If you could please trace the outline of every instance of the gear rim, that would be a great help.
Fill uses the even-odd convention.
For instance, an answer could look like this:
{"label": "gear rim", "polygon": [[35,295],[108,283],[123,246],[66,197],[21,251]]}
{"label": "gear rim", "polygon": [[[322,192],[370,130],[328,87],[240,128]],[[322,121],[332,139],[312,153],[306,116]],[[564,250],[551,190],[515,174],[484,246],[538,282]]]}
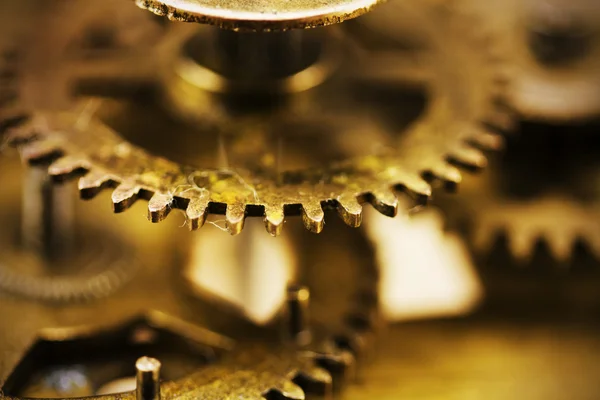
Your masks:
{"label": "gear rim", "polygon": [[[73,121],[58,126],[57,130],[45,134],[39,129],[41,120],[44,125],[68,116],[39,114],[17,129],[11,129],[8,135],[12,143],[20,146],[26,159],[33,161],[43,159],[53,161],[49,168],[50,174],[60,179],[87,170],[79,185],[84,197],[90,197],[105,187],[117,186],[112,196],[116,212],[125,210],[138,198],[149,199],[149,219],[154,222],[162,221],[173,208],[184,209],[191,229],[200,228],[209,213],[225,214],[228,230],[233,234],[240,233],[246,216],[264,216],[267,230],[272,235],[279,234],[286,216],[301,215],[305,226],[316,234],[324,228],[324,209],[335,208],[349,226],[357,226],[361,223],[362,204],[368,202],[385,215],[394,216],[397,211],[398,201],[396,193],[407,192],[423,201],[431,196],[431,187],[425,178],[436,178],[454,187],[461,181],[461,173],[453,165],[481,168],[486,164],[485,157],[479,149],[495,149],[502,140],[484,124],[505,128],[511,113],[501,101],[505,81],[496,56],[490,52],[489,37],[471,38],[472,43],[485,48],[479,61],[489,69],[483,80],[487,91],[482,97],[488,104],[459,123],[447,115],[448,99],[434,97],[433,106],[425,111],[425,121],[417,121],[404,136],[407,146],[427,149],[422,153],[411,149],[394,156],[369,156],[335,165],[328,171],[307,171],[305,180],[309,183],[293,187],[284,195],[274,182],[255,182],[231,171],[209,170],[199,171],[168,163],[165,159],[144,155],[140,150],[115,139],[111,163],[119,151],[139,154],[140,166],[159,165],[164,167],[161,175],[150,176],[153,170],[147,168],[131,173],[111,169],[105,160],[98,163],[83,151],[64,151],[69,145],[69,134],[62,138],[56,131],[68,131]],[[225,193],[218,193],[189,181],[189,176],[214,179],[230,187]],[[444,141],[440,129],[457,136],[452,140],[437,147],[423,142]],[[317,187],[324,175],[332,177],[322,190]],[[268,186],[259,197],[268,199],[256,201],[259,186]],[[442,121],[427,120],[430,114],[439,114]],[[97,126],[105,137],[111,137],[105,127]],[[431,152],[436,154],[425,162],[421,160]],[[466,17],[461,15],[452,21],[454,25]],[[295,193],[306,193],[302,197]]]}

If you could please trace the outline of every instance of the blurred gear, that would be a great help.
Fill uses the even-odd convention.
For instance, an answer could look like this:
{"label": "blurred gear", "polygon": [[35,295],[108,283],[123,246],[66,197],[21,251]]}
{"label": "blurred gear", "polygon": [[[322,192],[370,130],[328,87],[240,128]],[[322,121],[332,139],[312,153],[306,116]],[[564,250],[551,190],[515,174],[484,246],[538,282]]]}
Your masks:
{"label": "blurred gear", "polygon": [[[101,240],[92,241],[88,237],[88,242],[74,255],[67,260],[57,261],[53,263],[33,257],[25,252],[10,252],[4,249],[0,269],[0,292],[51,303],[75,301],[87,301],[109,295],[130,280],[138,268],[137,261],[118,244],[111,241]],[[48,270],[65,269],[67,266],[71,273],[60,273],[48,274]]]}
{"label": "blurred gear", "polygon": [[564,262],[570,258],[577,244],[584,244],[595,257],[600,259],[600,207],[582,204],[575,199],[558,196],[549,196],[529,201],[515,201],[499,200],[490,204],[478,204],[484,212],[478,214],[474,236],[474,246],[482,251],[490,251],[499,233],[504,232],[508,239],[508,246],[514,257],[522,261],[531,258],[538,243],[542,241],[547,245],[550,252],[556,260]]}
{"label": "blurred gear", "polygon": [[[195,132],[190,134],[190,124],[169,120],[162,109],[141,103],[136,116],[133,107],[122,106],[121,119],[130,131],[113,123],[95,117],[111,112],[102,108],[105,103],[89,103],[61,112],[42,111],[34,96],[18,100],[24,110],[11,115],[28,117],[27,121],[9,132],[8,140],[21,148],[24,157],[29,160],[50,162],[49,173],[58,178],[84,173],[79,185],[84,197],[91,197],[106,187],[116,187],[112,197],[116,212],[126,210],[138,198],[149,199],[149,220],[162,221],[172,209],[184,209],[191,229],[201,227],[208,214],[225,214],[228,231],[234,235],[242,231],[245,216],[264,216],[267,229],[273,236],[280,233],[285,216],[301,214],[306,227],[313,232],[321,232],[324,224],[324,209],[335,207],[348,225],[357,226],[361,223],[362,203],[369,202],[382,213],[392,216],[397,212],[397,191],[405,191],[423,200],[431,195],[431,187],[424,178],[438,178],[453,188],[461,181],[461,174],[452,164],[477,168],[484,166],[486,161],[480,149],[496,148],[502,140],[488,127],[510,128],[512,115],[501,103],[506,84],[500,64],[487,37],[473,35],[475,21],[452,8],[427,3],[416,6],[402,5],[404,14],[419,22],[416,31],[426,44],[411,54],[435,68],[425,85],[429,100],[419,119],[398,135],[396,125],[406,125],[406,110],[389,106],[402,91],[403,83],[384,81],[369,75],[370,68],[394,67],[395,54],[372,52],[344,39],[335,41],[324,34],[311,44],[335,43],[339,51],[349,46],[350,53],[362,53],[362,57],[343,55],[337,71],[331,78],[300,93],[290,94],[285,106],[257,113],[223,111],[213,105],[218,97],[239,96],[238,81],[210,72],[188,52],[182,56],[180,50],[212,36],[203,36],[202,29],[191,26],[169,26],[163,41],[141,58],[130,58],[129,52],[114,64],[128,71],[159,73],[149,79],[168,91],[168,102],[180,115],[196,109],[192,121]],[[281,142],[300,136],[311,160],[318,159],[318,165],[305,166],[307,156],[297,168],[281,169]],[[56,83],[54,66],[45,64],[45,78],[26,76],[27,67],[19,68],[20,89],[30,88],[32,93],[52,93]],[[156,134],[163,139],[153,145],[139,129],[157,129],[159,122],[142,125],[153,118],[163,118],[164,129],[183,131],[177,135]],[[239,46],[242,35],[218,32],[215,40],[219,43],[226,39]],[[201,149],[211,154],[209,165],[223,165],[216,168],[198,168]],[[377,107],[377,100],[363,101],[362,95],[372,91],[388,107]],[[230,154],[223,142],[223,134],[233,136]],[[52,51],[57,50],[40,39],[37,43]],[[204,138],[194,148],[192,136]],[[77,78],[70,67],[60,71]],[[155,154],[169,153],[168,158],[149,154],[148,148]],[[191,164],[185,156],[186,151],[194,155]],[[135,138],[136,147],[122,136]],[[291,153],[298,158],[299,145]],[[284,35],[281,44],[290,43]],[[307,71],[304,66],[295,76]],[[327,47],[319,51],[327,55]]]}
{"label": "blurred gear", "polygon": [[[502,235],[506,237],[508,251],[520,262],[530,262],[539,244],[545,244],[552,257],[563,263],[571,259],[574,251],[581,245],[596,259],[600,259],[600,193],[597,185],[599,173],[597,159],[600,146],[597,137],[597,127],[593,125],[575,126],[552,126],[529,123],[524,123],[520,136],[509,139],[505,155],[499,161],[492,163],[488,171],[465,185],[463,193],[455,199],[447,198],[442,203],[447,202],[463,209],[468,215],[473,229],[472,244],[478,251],[490,252],[496,244],[496,240]],[[537,149],[536,157],[532,158],[530,154]]]}
{"label": "blurred gear", "polygon": [[[4,320],[14,321],[1,330],[0,346],[3,356],[0,368],[1,399],[17,399],[39,386],[34,376],[54,376],[58,373],[68,373],[69,381],[90,382],[73,386],[63,387],[59,398],[81,397],[79,390],[89,390],[83,394],[96,398],[96,390],[113,380],[127,377],[131,368],[116,367],[132,357],[141,357],[145,352],[166,362],[163,372],[169,381],[161,382],[159,390],[167,398],[172,393],[204,398],[209,397],[245,396],[249,398],[269,398],[302,399],[307,395],[325,395],[339,389],[352,375],[355,362],[363,359],[378,325],[377,273],[369,245],[358,230],[348,230],[338,221],[324,234],[328,241],[299,230],[297,244],[312,251],[300,253],[300,286],[290,285],[280,324],[272,324],[261,327],[249,323],[234,310],[207,297],[200,298],[186,290],[181,276],[174,274],[181,267],[153,253],[144,259],[145,273],[129,283],[125,289],[107,298],[80,306],[56,307],[0,298],[0,309]],[[192,352],[207,355],[196,360],[212,365],[182,364],[171,357]],[[348,261],[344,263],[319,262],[320,253]],[[106,394],[113,398],[134,397],[134,391],[123,394]],[[329,277],[337,277],[339,285],[332,290]],[[207,328],[222,332],[225,336],[211,332]],[[76,374],[70,364],[79,366]],[[358,250],[349,253],[348,246]],[[90,375],[80,376],[86,369]],[[29,318],[16,318],[26,314]]]}
{"label": "blurred gear", "polygon": [[[0,164],[0,178],[3,184],[0,218],[3,228],[0,232],[0,293],[16,297],[51,303],[84,302],[108,296],[132,279],[138,269],[137,255],[125,237],[116,235],[95,220],[94,213],[82,212],[74,207],[72,188],[51,183],[45,171],[35,167],[23,168],[15,157],[5,157]],[[23,171],[21,192],[18,186]]]}
{"label": "blurred gear", "polygon": [[551,123],[561,123],[577,120],[590,120],[600,115],[600,76],[597,72],[600,68],[600,4],[593,0],[566,1],[562,0],[531,0],[527,1],[513,0],[501,0],[490,2],[471,1],[477,12],[503,40],[507,61],[511,68],[511,103],[516,111],[528,120],[536,120]]}

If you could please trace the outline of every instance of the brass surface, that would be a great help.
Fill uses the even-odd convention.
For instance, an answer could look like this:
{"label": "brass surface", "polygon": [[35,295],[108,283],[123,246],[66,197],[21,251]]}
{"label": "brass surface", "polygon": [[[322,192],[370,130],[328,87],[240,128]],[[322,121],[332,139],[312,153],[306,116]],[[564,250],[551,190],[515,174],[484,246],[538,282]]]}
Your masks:
{"label": "brass surface", "polygon": [[[461,265],[484,291],[477,314],[452,320],[384,324],[379,308],[381,287],[393,287],[388,268],[403,269],[411,279],[410,261],[425,260],[439,268],[412,270],[417,298],[429,289],[422,278],[439,289],[470,284],[458,275],[439,270],[458,247],[446,247],[439,221],[415,228],[398,219],[359,228],[364,202],[391,217],[408,202],[399,197],[406,193],[424,203],[440,183],[451,189],[461,183],[460,167],[479,169],[488,163],[482,151],[499,149],[504,143],[498,132],[513,128],[513,116],[507,105],[507,78],[493,38],[483,31],[481,19],[462,11],[463,3],[432,0],[382,5],[346,29],[310,30],[323,42],[316,62],[276,78],[240,80],[220,73],[186,50],[192,38],[208,44],[217,29],[172,23],[139,11],[131,1],[0,0],[0,93],[0,151],[13,144],[21,156],[7,149],[0,163],[0,400],[63,399],[119,400],[172,399],[288,400],[317,399],[598,399],[598,261],[575,262],[573,269],[550,269],[554,260],[534,260],[526,268],[517,269],[506,253],[532,254],[534,237],[548,240],[552,257],[564,262],[580,237],[599,253],[598,190],[594,146],[559,146],[558,150],[573,157],[545,156],[551,136],[533,137],[519,148],[518,163],[491,164],[489,173],[465,181],[460,195],[449,202],[450,224],[466,215],[489,234],[500,223],[524,244],[474,258],[479,270]],[[244,294],[281,288],[280,275],[247,270],[271,255],[247,238],[258,230],[248,228],[241,235],[198,246],[205,237],[221,229],[237,235],[245,224],[261,224],[245,217],[263,216],[268,232],[293,245],[280,262],[294,271],[281,311],[264,323],[251,322],[245,309],[203,286],[201,274],[189,274],[198,264],[197,252],[215,253],[202,267],[221,269],[233,258],[233,287]],[[137,0],[139,4],[174,19],[206,22],[233,29],[278,30],[326,24],[366,11],[353,2],[342,3],[351,9],[330,19],[315,3],[276,3],[286,11],[254,20],[240,14],[264,3]],[[21,226],[38,226],[48,206],[25,201],[39,185],[23,172],[34,169],[59,182],[78,176],[80,194],[91,201],[74,205],[75,245],[55,258],[28,250],[19,239]],[[382,263],[382,236],[387,244],[412,251]],[[203,4],[219,14],[181,12],[191,4]],[[172,209],[183,211],[158,225],[146,224],[140,214],[161,222]],[[208,226],[193,239],[182,227],[199,228],[205,220]],[[273,60],[249,50],[244,59]],[[112,203],[114,211],[132,210],[116,218],[105,205]],[[207,46],[194,49],[203,54],[220,48]],[[264,286],[249,288],[260,273]],[[74,232],[49,221],[67,237]],[[223,51],[245,53],[230,43]],[[514,137],[508,139],[507,155],[514,150]],[[567,128],[566,135],[589,137]],[[521,185],[535,193],[522,196]],[[287,216],[302,215],[302,222]]]}
{"label": "brass surface", "polygon": [[[0,398],[31,397],[76,397],[95,394],[94,390],[113,379],[127,376],[127,371],[133,370],[135,359],[149,352],[163,363],[164,380],[161,386],[162,398],[177,396],[220,398],[227,395],[259,398],[271,391],[284,393],[284,398],[303,399],[305,393],[324,393],[339,389],[348,377],[355,363],[369,347],[378,325],[376,286],[378,278],[369,245],[360,230],[348,230],[341,222],[333,223],[323,237],[311,235],[299,226],[288,229],[298,247],[297,261],[301,272],[296,282],[310,289],[311,300],[309,322],[313,340],[303,347],[289,341],[280,330],[279,318],[262,327],[250,323],[234,307],[205,293],[201,296],[190,289],[181,273],[188,256],[189,249],[176,222],[158,225],[150,230],[141,227],[134,215],[123,220],[110,217],[109,210],[98,211],[96,203],[80,203],[76,215],[81,227],[102,226],[103,236],[129,243],[129,251],[143,267],[138,269],[134,279],[124,282],[107,296],[93,298],[67,297],[58,305],[45,298],[33,298],[1,288],[0,296],[0,384],[4,391]],[[50,392],[43,382],[70,365],[80,365],[89,373],[90,385],[86,392]],[[0,171],[5,188],[2,198],[3,209],[14,209],[19,196],[19,160],[3,158]],[[3,216],[4,232],[11,232],[19,219]],[[121,395],[104,395],[96,398],[134,398],[133,392]],[[180,354],[179,346],[193,346]],[[333,291],[329,284],[333,280],[339,284]],[[106,263],[113,268],[119,268],[118,264]],[[15,246],[10,242],[3,242],[3,246]],[[211,365],[199,369],[198,363]]]}
{"label": "brass surface", "polygon": [[[9,141],[21,147],[25,159],[52,162],[48,172],[58,178],[85,173],[79,185],[84,197],[91,197],[105,187],[117,186],[112,198],[116,212],[125,210],[138,198],[149,199],[149,220],[162,221],[172,209],[185,209],[189,228],[200,228],[208,214],[224,214],[229,232],[237,235],[242,229],[246,216],[264,216],[267,230],[274,236],[280,233],[286,216],[301,214],[307,229],[319,233],[324,227],[324,209],[336,208],[348,225],[357,226],[361,223],[362,203],[369,202],[382,213],[392,216],[397,212],[399,192],[406,192],[422,201],[432,195],[429,180],[438,179],[451,188],[460,182],[461,174],[455,165],[479,168],[486,162],[481,149],[494,149],[501,140],[489,126],[510,127],[511,115],[501,102],[505,84],[500,61],[494,54],[487,37],[471,34],[475,21],[450,7],[429,5],[416,7],[406,5],[405,13],[414,21],[421,21],[418,32],[426,45],[416,50],[416,57],[424,59],[437,68],[425,85],[428,103],[418,119],[405,129],[394,128],[394,124],[404,125],[408,108],[385,107],[383,112],[376,110],[370,98],[362,100],[358,93],[373,90],[386,102],[404,93],[403,85],[391,82],[372,81],[358,72],[369,68],[371,56],[379,64],[376,51],[355,49],[364,55],[356,61],[348,59],[330,80],[289,100],[290,106],[278,112],[270,110],[249,116],[225,114],[206,130],[198,129],[208,138],[218,136],[213,133],[234,133],[231,155],[225,152],[226,163],[213,161],[207,168],[199,168],[197,158],[191,162],[177,162],[178,156],[192,149],[180,139],[186,137],[181,127],[170,145],[180,147],[168,157],[160,157],[145,151],[148,141],[140,140],[140,146],[134,146],[94,116],[93,102],[62,112],[47,112],[39,109],[34,98],[23,101],[12,112],[31,116],[28,121],[8,132]],[[279,136],[283,142],[292,135],[287,132],[311,133],[319,131],[332,141],[323,146],[305,139],[302,145],[320,149],[316,165],[280,170],[277,153],[264,144]],[[57,81],[19,76],[22,88],[34,83],[36,92],[48,92]],[[157,70],[166,58],[153,56],[143,58],[144,70]],[[133,117],[129,110],[127,124],[134,127],[150,116]],[[209,151],[213,156],[221,150],[196,142],[198,151]],[[151,150],[158,155],[169,153],[168,146],[160,144]],[[157,49],[167,49],[172,37],[167,35],[166,42]],[[199,111],[199,115],[211,115],[212,108]],[[55,67],[68,75],[70,68],[63,69],[58,62]],[[127,134],[141,138],[143,131]],[[154,115],[165,115],[164,111],[150,111]],[[51,65],[45,65],[46,72],[51,76]],[[366,148],[363,143],[368,140],[372,145]]]}
{"label": "brass surface", "polygon": [[356,17],[368,12],[383,0],[336,0],[332,1],[316,0],[302,0],[278,1],[263,0],[259,1],[237,0],[218,1],[214,0],[135,0],[138,6],[161,16],[167,16],[170,20],[211,24],[223,28],[239,30],[265,31],[309,28],[334,24]]}

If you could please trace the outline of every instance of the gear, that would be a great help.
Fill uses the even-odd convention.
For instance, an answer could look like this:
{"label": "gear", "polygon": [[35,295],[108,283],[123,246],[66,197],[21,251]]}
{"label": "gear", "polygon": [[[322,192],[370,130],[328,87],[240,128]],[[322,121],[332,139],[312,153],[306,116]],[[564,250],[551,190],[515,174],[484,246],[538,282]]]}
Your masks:
{"label": "gear", "polygon": [[[545,244],[552,257],[563,263],[571,258],[578,245],[584,245],[588,253],[596,258],[600,258],[600,225],[597,218],[600,214],[600,204],[597,186],[589,183],[598,179],[597,159],[598,143],[596,130],[593,126],[581,127],[553,127],[537,125],[525,125],[520,137],[509,141],[504,160],[493,164],[482,176],[472,181],[456,199],[445,198],[442,204],[462,209],[471,221],[473,230],[471,243],[478,252],[490,252],[501,234],[506,236],[508,250],[517,261],[530,262],[539,243]],[[544,143],[544,151],[539,153],[533,160],[530,155],[533,149],[539,149],[540,143]]]}
{"label": "gear", "polygon": [[[244,394],[250,398],[271,398],[274,394],[286,399],[303,399],[305,394],[321,395],[340,388],[351,374],[355,362],[363,358],[378,325],[377,296],[378,274],[368,242],[358,230],[348,230],[338,221],[325,234],[329,240],[309,235],[302,230],[295,230],[299,235],[297,242],[312,250],[298,253],[302,255],[300,282],[310,289],[311,301],[307,308],[312,341],[305,345],[290,339],[272,324],[260,327],[251,324],[225,305],[220,306],[210,299],[193,297],[180,277],[172,279],[181,266],[165,262],[174,251],[170,243],[156,249],[144,260],[146,274],[140,274],[121,291],[99,301],[75,306],[55,307],[0,298],[0,308],[3,320],[12,321],[1,330],[0,345],[3,356],[0,366],[0,382],[4,391],[0,399],[19,399],[26,390],[22,385],[35,371],[26,352],[39,353],[40,346],[51,346],[51,354],[60,354],[60,365],[64,367],[67,353],[78,366],[94,363],[92,356],[98,353],[103,361],[108,355],[119,357],[117,340],[124,340],[124,354],[131,358],[133,343],[153,343],[157,330],[166,329],[172,332],[162,343],[168,346],[179,341],[178,336],[197,344],[184,346],[185,352],[197,351],[200,344],[212,349],[214,363],[185,376],[172,378],[161,384],[162,393],[195,394],[203,398],[222,398],[229,394]],[[324,253],[344,263],[317,262]],[[335,276],[338,281],[334,291],[323,276]],[[45,368],[52,367],[52,359],[43,358]],[[127,393],[110,395],[115,399],[134,395]],[[214,329],[228,336],[213,333],[202,327]],[[103,383],[91,377],[97,387]],[[348,245],[357,251],[348,254]],[[27,365],[25,371],[20,365],[21,361]],[[29,318],[17,318],[26,314]],[[43,360],[34,356],[34,361]]]}
{"label": "gear", "polygon": [[549,196],[532,201],[526,201],[507,203],[498,200],[491,204],[482,204],[478,205],[485,211],[477,217],[477,226],[474,235],[474,246],[481,251],[489,251],[494,243],[494,239],[499,232],[505,232],[508,238],[508,246],[513,256],[521,261],[530,259],[539,241],[545,242],[549,250],[555,259],[564,262],[570,258],[577,243],[583,243],[596,258],[600,258],[600,208],[583,204],[575,199],[558,196]]}
{"label": "gear", "polygon": [[510,101],[516,112],[531,121],[544,121],[550,123],[563,123],[575,120],[589,120],[600,116],[600,80],[597,72],[600,67],[600,48],[598,39],[600,19],[600,7],[597,2],[588,0],[566,1],[560,0],[523,2],[518,0],[508,1],[501,0],[493,2],[472,1],[472,6],[503,39],[503,45],[506,49],[506,61],[510,68],[511,92]]}
{"label": "gear", "polygon": [[[48,178],[44,171],[24,170],[25,182],[23,189],[31,194],[32,203],[19,205],[20,199],[17,182],[22,182],[19,176],[10,176],[23,168],[13,157],[5,157],[0,164],[0,178],[3,184],[3,203],[0,209],[0,218],[3,228],[0,232],[0,295],[59,304],[89,301],[108,296],[132,279],[139,268],[135,252],[125,244],[130,242],[123,236],[115,237],[114,232],[99,225],[91,213],[76,213],[83,223],[75,228],[69,224],[72,205],[72,190],[48,185]],[[36,198],[35,192],[43,192],[36,177],[41,177],[47,188],[54,190],[51,202],[60,203],[63,212],[44,202],[49,200],[42,193]],[[65,223],[48,229],[48,225],[23,220],[22,216],[27,213],[37,220],[45,220],[49,224],[59,219]],[[72,241],[68,232],[79,231],[77,239]],[[44,215],[38,210],[44,206],[51,210]],[[47,246],[39,245],[43,241],[51,244]],[[74,241],[77,245],[76,251],[71,247]]]}
{"label": "gear", "polygon": [[[422,5],[413,10],[408,5],[405,11],[423,23],[420,28],[429,45],[419,54],[437,68],[427,85],[430,98],[422,117],[394,139],[384,141],[385,151],[365,156],[363,146],[358,146],[364,154],[320,167],[266,174],[264,165],[255,165],[270,157],[257,157],[264,149],[260,148],[248,157],[252,166],[204,169],[184,165],[151,155],[142,149],[127,142],[104,124],[81,111],[39,112],[33,97],[30,103],[19,101],[33,111],[11,115],[30,115],[27,122],[8,134],[9,141],[20,146],[28,160],[51,159],[50,174],[59,177],[86,172],[79,185],[84,197],[91,197],[107,186],[117,186],[112,198],[116,211],[124,211],[139,197],[150,199],[149,218],[155,222],[164,219],[172,208],[185,210],[191,229],[201,227],[208,213],[225,214],[229,231],[233,234],[240,233],[246,216],[265,216],[266,229],[273,235],[280,233],[285,216],[301,214],[308,229],[320,233],[324,223],[324,208],[337,208],[346,223],[355,227],[361,223],[362,202],[369,201],[385,215],[395,215],[397,211],[397,190],[406,191],[424,200],[431,195],[431,188],[422,176],[438,178],[453,187],[462,180],[459,171],[448,163],[477,167],[485,165],[485,158],[478,148],[496,147],[500,139],[483,124],[507,125],[511,115],[500,103],[505,84],[498,59],[491,53],[489,39],[471,35],[473,21],[449,8]],[[338,87],[326,83],[308,91],[318,110],[310,109],[304,115],[317,120],[325,105],[317,100],[321,97],[330,100],[329,92],[344,95]],[[156,61],[170,58],[154,54],[135,62],[135,67],[150,66],[147,70],[157,70]],[[370,127],[360,133],[364,144],[364,134],[375,135],[379,142],[388,133]],[[179,29],[174,27],[175,34],[166,36],[164,48],[174,49],[173,40],[177,41]],[[327,146],[328,150],[341,145],[352,148],[351,135]],[[44,88],[51,82],[38,79],[35,92],[53,92]],[[355,119],[337,113],[337,119],[346,121],[346,127],[355,125]],[[352,115],[369,105],[359,102],[350,107]],[[49,78],[54,74],[54,66],[46,63],[44,67]],[[385,62],[374,54],[375,64]],[[26,75],[21,77],[22,84],[28,83]],[[368,87],[378,86],[366,79]]]}
{"label": "gear", "polygon": [[39,260],[16,253],[3,252],[3,257],[0,267],[0,292],[31,299],[53,303],[61,303],[73,301],[87,301],[107,296],[132,279],[138,268],[137,262],[116,243],[99,241],[95,241],[84,246],[75,260],[69,260],[69,266],[81,266],[75,275],[57,276],[45,276],[28,273],[40,264]]}

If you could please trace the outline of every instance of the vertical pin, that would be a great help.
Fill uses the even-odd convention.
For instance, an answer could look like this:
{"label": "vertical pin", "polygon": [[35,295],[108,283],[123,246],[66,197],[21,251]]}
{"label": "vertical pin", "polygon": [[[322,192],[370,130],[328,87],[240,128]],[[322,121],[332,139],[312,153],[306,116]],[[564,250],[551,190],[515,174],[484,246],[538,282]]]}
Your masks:
{"label": "vertical pin", "polygon": [[67,186],[53,183],[45,170],[40,168],[32,167],[26,171],[26,177],[23,189],[22,234],[22,246],[47,260],[54,260],[59,259],[69,253],[73,247],[73,213],[72,194]]}
{"label": "vertical pin", "polygon": [[309,315],[310,293],[307,287],[301,286],[290,286],[287,290],[287,306],[285,324],[286,322],[286,333],[299,345],[307,345],[311,340],[311,338]]}
{"label": "vertical pin", "polygon": [[136,394],[137,400],[160,400],[160,373],[161,363],[156,359],[148,357],[140,357],[136,363]]}

